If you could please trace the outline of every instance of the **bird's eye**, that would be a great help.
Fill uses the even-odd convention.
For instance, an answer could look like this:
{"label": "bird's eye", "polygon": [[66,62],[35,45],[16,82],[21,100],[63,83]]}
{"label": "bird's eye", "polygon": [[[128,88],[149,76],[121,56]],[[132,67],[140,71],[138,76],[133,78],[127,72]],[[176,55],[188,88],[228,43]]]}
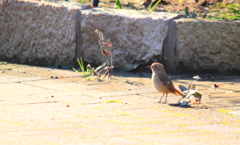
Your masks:
{"label": "bird's eye", "polygon": [[157,66],[154,67],[157,68]]}

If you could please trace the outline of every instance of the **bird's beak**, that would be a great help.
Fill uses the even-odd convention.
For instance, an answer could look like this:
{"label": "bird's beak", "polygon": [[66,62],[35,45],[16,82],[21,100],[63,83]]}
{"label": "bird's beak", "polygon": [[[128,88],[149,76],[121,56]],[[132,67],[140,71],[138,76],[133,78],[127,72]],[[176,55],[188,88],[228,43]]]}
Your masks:
{"label": "bird's beak", "polygon": [[152,69],[152,65],[150,65],[149,68]]}
{"label": "bird's beak", "polygon": [[153,68],[150,66],[146,66],[151,69]]}

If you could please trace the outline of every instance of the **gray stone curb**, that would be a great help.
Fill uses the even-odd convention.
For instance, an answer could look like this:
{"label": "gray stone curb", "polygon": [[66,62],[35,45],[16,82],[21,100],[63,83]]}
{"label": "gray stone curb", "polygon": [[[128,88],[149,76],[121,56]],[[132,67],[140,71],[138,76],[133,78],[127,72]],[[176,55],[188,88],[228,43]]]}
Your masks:
{"label": "gray stone curb", "polygon": [[223,73],[236,72],[240,71],[239,65],[240,61],[240,21],[231,22],[190,19],[186,19],[182,16],[177,14],[161,12],[152,12],[129,10],[122,10],[102,8],[96,8],[92,9],[89,5],[85,5],[73,2],[64,2],[28,1],[4,0],[0,5],[0,60],[19,63],[47,66],[70,68],[76,65],[76,58],[83,57],[84,61],[95,66],[105,62],[105,58],[102,54],[98,44],[97,35],[93,32],[97,29],[103,32],[106,38],[110,38],[113,43],[113,61],[115,68],[123,70],[131,70],[136,68],[141,65],[147,65],[156,61],[163,63],[166,67],[167,71],[172,73],[205,71]]}

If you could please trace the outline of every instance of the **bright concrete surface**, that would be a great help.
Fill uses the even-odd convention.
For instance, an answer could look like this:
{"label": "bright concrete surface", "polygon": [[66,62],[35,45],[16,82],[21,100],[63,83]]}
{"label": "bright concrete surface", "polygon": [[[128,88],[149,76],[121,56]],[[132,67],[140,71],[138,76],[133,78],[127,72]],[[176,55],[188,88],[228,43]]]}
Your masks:
{"label": "bright concrete surface", "polygon": [[[145,75],[148,77],[125,73],[114,73],[112,79],[105,79],[101,82],[97,80],[95,76],[84,78],[79,74],[69,70],[56,69],[15,64],[4,62],[0,62],[0,126],[0,144],[6,145],[11,144],[37,145],[58,144],[70,145],[83,144],[115,144],[141,144],[145,145],[150,144],[184,145],[188,144],[195,145],[204,145],[208,144],[212,145],[221,144],[237,145],[240,141],[240,91],[240,76],[223,76],[214,81],[204,81],[196,82],[190,77],[186,77],[176,76],[173,82],[176,88],[178,84],[187,86],[188,83],[196,83],[198,90],[203,96],[202,103],[188,108],[177,107],[173,107],[168,104],[177,102],[180,96],[169,95],[167,104],[161,104],[157,103],[162,94],[156,92],[151,83],[150,75]],[[211,88],[215,84],[220,86],[217,88]],[[58,79],[49,77],[57,75]],[[126,78],[131,83],[126,83]]]}

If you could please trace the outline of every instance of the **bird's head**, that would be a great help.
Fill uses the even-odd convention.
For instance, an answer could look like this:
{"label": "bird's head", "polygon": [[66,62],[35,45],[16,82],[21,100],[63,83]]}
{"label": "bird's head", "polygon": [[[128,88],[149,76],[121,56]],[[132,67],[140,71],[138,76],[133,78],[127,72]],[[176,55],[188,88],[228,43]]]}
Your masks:
{"label": "bird's head", "polygon": [[154,63],[149,67],[151,68],[152,72],[157,73],[165,72],[164,66],[160,63],[156,63],[158,62]]}

